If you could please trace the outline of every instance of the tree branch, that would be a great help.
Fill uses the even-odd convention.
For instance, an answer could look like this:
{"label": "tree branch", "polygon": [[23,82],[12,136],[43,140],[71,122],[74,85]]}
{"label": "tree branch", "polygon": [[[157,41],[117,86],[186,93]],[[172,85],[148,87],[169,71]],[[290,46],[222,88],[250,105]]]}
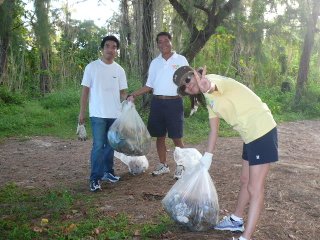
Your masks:
{"label": "tree branch", "polygon": [[190,32],[190,33],[194,33],[197,34],[198,32],[198,30],[195,24],[193,23],[195,22],[192,16],[190,15],[189,14],[177,0],[169,0],[170,4],[173,6],[176,11],[184,21],[186,24]]}
{"label": "tree branch", "polygon": [[210,11],[209,10],[209,9],[202,5],[194,4],[194,7],[199,9],[205,12],[205,14],[206,12],[208,16]]}
{"label": "tree branch", "polygon": [[217,0],[213,0],[210,8],[210,14],[216,15],[214,14],[216,14],[217,4]]}
{"label": "tree branch", "polygon": [[228,2],[221,7],[220,7],[217,16],[216,14],[216,19],[223,20],[230,14],[233,9],[235,9],[240,2],[240,0],[229,0]]}

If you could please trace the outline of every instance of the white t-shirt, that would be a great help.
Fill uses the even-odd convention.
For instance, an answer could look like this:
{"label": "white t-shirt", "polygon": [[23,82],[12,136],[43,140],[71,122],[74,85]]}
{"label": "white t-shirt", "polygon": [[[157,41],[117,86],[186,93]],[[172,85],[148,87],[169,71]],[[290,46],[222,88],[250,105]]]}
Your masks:
{"label": "white t-shirt", "polygon": [[148,77],[146,84],[146,86],[153,88],[153,95],[177,96],[177,85],[173,81],[173,74],[179,67],[189,65],[185,57],[174,52],[174,54],[167,60],[164,59],[161,54],[152,61],[149,68]]}
{"label": "white t-shirt", "polygon": [[124,70],[118,63],[114,62],[111,64],[105,64],[102,60],[98,59],[88,64],[85,69],[83,79],[81,85],[85,86],[90,88],[89,95],[89,117],[110,118],[118,118],[120,114],[121,110],[120,94],[120,90],[127,89],[127,84],[126,75]]}

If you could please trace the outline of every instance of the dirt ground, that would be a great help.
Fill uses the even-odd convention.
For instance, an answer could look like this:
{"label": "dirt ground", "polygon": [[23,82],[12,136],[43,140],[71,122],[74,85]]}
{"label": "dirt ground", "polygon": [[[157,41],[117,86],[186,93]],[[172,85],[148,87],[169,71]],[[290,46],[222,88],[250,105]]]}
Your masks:
{"label": "dirt ground", "polygon": [[[39,188],[43,189],[59,187],[65,187],[72,191],[81,192],[85,194],[95,194],[99,203],[95,206],[107,216],[114,215],[120,212],[125,212],[133,223],[150,223],[158,221],[157,216],[164,213],[161,203],[162,199],[175,182],[172,177],[174,172],[173,147],[169,149],[168,162],[172,173],[156,177],[149,175],[158,161],[154,143],[147,157],[150,165],[148,171],[140,175],[134,176],[129,173],[127,166],[115,159],[115,169],[117,174],[121,176],[121,181],[115,184],[103,183],[103,191],[97,194],[89,192],[88,185],[89,164],[88,160],[91,147],[91,141],[81,142],[77,140],[62,140],[50,137],[33,137],[24,140],[8,139],[0,144],[0,187],[12,181],[25,188]],[[278,125],[280,161],[272,166],[267,179],[265,206],[263,213],[253,239],[265,240],[310,239],[319,239],[320,233],[319,221],[320,217],[320,121],[301,121],[282,124]],[[239,137],[232,138],[219,138],[218,146],[210,172],[219,196],[220,211],[220,218],[233,211],[239,187],[239,178],[241,159],[242,142]],[[192,232],[178,226],[175,230],[161,235],[158,239],[226,239],[239,235],[212,230],[205,232]],[[199,145],[187,145],[187,147],[194,147],[203,153],[206,146],[205,142]]]}

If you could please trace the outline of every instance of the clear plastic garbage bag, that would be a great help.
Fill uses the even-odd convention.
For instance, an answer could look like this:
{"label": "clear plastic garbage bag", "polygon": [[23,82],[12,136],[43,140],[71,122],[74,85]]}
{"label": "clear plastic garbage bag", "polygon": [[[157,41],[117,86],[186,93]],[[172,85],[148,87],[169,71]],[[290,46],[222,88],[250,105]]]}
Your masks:
{"label": "clear plastic garbage bag", "polygon": [[200,163],[198,158],[198,163],[189,170],[186,171],[180,180],[175,183],[166,195],[162,201],[162,204],[165,210],[175,222],[186,227],[192,231],[205,231],[217,224],[219,217],[219,206],[217,192],[208,170]]}
{"label": "clear plastic garbage bag", "polygon": [[127,165],[131,174],[136,175],[140,174],[144,172],[148,169],[149,165],[149,163],[146,157],[147,156],[128,156],[122,153],[120,153],[116,151],[114,151],[114,156],[123,162],[123,163]]}
{"label": "clear plastic garbage bag", "polygon": [[123,153],[129,156],[142,156],[147,154],[151,146],[151,137],[143,121],[136,110],[134,104],[130,101],[123,101],[122,106],[122,111],[120,116],[111,126],[108,132],[108,137],[109,143],[113,149],[121,153]]}
{"label": "clear plastic garbage bag", "polygon": [[192,171],[194,167],[198,164],[199,164],[199,160],[202,156],[200,152],[197,149],[193,148],[185,148],[175,147],[174,154],[173,152],[174,159],[177,165],[180,165],[184,167],[184,173],[188,171]]}

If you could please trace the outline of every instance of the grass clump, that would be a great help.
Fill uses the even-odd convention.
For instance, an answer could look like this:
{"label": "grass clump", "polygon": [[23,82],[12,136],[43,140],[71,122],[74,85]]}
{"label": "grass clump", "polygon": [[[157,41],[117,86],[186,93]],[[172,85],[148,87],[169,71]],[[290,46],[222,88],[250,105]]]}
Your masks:
{"label": "grass clump", "polygon": [[25,100],[24,96],[21,93],[15,92],[8,91],[10,90],[4,86],[0,86],[0,106],[3,105],[10,104],[21,105]]}
{"label": "grass clump", "polygon": [[98,207],[99,205],[99,198],[94,197],[61,189],[55,190],[40,191],[32,189],[23,189],[12,183],[10,183],[0,189],[0,205],[1,209],[0,216],[0,224],[1,238],[11,240],[21,239],[25,240],[38,239],[131,239],[138,233],[142,239],[149,239],[162,234],[172,227],[172,222],[168,216],[160,216],[157,224],[146,223],[144,224],[132,224],[127,214],[123,213],[109,214],[102,214]]}
{"label": "grass clump", "polygon": [[0,139],[5,137],[18,136],[22,137],[27,136],[35,136],[39,135],[54,136],[62,138],[76,138],[75,134],[77,125],[77,120],[79,112],[79,91],[70,89],[57,93],[53,93],[39,99],[32,99],[21,104],[17,105],[8,104],[0,105],[0,115],[2,116],[0,119]]}

